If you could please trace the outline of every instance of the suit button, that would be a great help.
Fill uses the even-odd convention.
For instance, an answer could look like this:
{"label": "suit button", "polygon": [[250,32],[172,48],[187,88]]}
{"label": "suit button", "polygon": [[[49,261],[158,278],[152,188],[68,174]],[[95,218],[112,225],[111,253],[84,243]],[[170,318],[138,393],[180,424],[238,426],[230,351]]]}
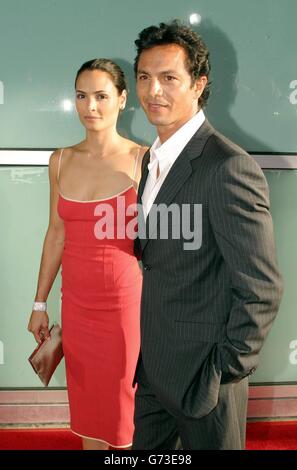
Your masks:
{"label": "suit button", "polygon": [[150,271],[151,270],[151,266],[149,265],[144,265],[144,270],[146,271]]}

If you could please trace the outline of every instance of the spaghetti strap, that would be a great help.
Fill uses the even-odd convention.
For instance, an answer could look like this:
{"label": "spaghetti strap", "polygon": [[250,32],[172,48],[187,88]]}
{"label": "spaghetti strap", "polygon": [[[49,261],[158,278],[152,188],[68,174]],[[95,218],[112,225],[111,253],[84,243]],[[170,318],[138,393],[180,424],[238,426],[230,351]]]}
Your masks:
{"label": "spaghetti strap", "polygon": [[64,149],[61,149],[61,151],[59,157],[58,169],[57,176],[57,182],[59,183],[60,167],[61,163],[61,159],[63,152]]}
{"label": "spaghetti strap", "polygon": [[135,181],[135,179],[137,168],[138,159],[140,154],[140,151],[142,147],[140,146],[138,150],[137,157],[136,155],[134,166],[132,180]]}

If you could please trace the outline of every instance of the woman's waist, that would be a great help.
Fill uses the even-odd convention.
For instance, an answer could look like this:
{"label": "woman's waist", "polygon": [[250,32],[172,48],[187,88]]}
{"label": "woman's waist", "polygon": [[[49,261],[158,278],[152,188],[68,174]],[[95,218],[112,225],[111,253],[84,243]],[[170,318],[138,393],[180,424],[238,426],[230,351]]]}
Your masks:
{"label": "woman's waist", "polygon": [[62,258],[62,285],[64,290],[81,293],[83,291],[98,293],[102,292],[115,292],[119,289],[136,288],[136,284],[142,281],[142,274],[137,260],[134,254],[128,253],[124,251],[108,248],[91,254],[85,251],[81,252],[64,251]]}
{"label": "woman's waist", "polygon": [[134,241],[129,239],[99,240],[89,240],[85,238],[71,237],[66,237],[64,244],[64,251],[79,252],[85,251],[87,253],[99,253],[105,252],[116,253],[120,252],[127,253],[133,253],[134,249]]}
{"label": "woman's waist", "polygon": [[136,259],[134,253],[134,247],[132,243],[128,243],[123,241],[122,243],[104,243],[92,244],[75,242],[71,243],[69,242],[65,242],[64,247],[62,258],[62,262],[67,259],[77,259],[89,261],[101,261],[112,260],[114,259],[131,261],[132,257]]}

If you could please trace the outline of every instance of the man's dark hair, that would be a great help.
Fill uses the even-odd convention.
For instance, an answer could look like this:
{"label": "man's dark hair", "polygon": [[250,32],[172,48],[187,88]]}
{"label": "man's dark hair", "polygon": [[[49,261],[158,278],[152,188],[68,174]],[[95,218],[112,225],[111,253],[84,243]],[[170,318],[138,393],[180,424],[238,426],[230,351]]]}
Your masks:
{"label": "man's dark hair", "polygon": [[[189,27],[183,24],[178,20],[174,20],[169,23],[160,23],[159,26],[151,26],[144,29],[140,32],[138,38],[135,42],[137,53],[134,63],[134,71],[137,76],[139,58],[142,52],[153,47],[161,45],[176,44],[184,48],[187,58],[185,65],[191,77],[192,85],[199,77],[204,76],[208,77],[210,72],[209,52],[207,47],[199,35]],[[210,82],[208,82],[198,101],[199,106],[203,108],[206,104],[210,93]]]}

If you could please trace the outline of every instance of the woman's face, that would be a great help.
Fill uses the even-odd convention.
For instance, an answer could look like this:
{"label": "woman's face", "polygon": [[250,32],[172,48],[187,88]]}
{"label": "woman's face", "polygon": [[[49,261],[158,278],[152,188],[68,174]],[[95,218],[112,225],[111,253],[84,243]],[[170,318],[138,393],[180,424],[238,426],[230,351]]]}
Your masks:
{"label": "woman's face", "polygon": [[79,75],[76,85],[76,107],[80,120],[86,129],[94,131],[100,131],[111,127],[115,127],[120,109],[124,108],[126,100],[126,90],[120,95],[112,80],[111,76],[106,72],[99,70],[90,71],[86,70]]}

